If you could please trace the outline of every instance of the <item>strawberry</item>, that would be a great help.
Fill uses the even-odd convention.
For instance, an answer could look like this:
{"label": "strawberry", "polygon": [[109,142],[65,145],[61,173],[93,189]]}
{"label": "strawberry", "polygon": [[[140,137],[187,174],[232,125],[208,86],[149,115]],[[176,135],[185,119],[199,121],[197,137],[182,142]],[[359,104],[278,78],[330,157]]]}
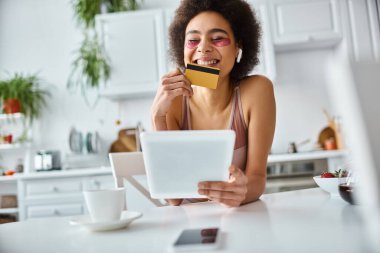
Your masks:
{"label": "strawberry", "polygon": [[335,175],[332,173],[328,172],[324,172],[322,173],[321,174],[321,178],[335,178]]}

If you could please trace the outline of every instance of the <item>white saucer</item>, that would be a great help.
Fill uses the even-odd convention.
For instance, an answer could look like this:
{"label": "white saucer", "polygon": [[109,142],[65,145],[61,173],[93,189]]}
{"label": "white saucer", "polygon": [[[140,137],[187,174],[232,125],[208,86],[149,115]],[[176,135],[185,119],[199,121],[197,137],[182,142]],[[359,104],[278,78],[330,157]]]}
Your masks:
{"label": "white saucer", "polygon": [[92,222],[89,216],[87,214],[86,216],[72,217],[69,223],[74,226],[78,226],[78,225],[82,226],[91,231],[97,232],[98,231],[106,231],[119,229],[127,227],[132,221],[141,217],[142,213],[141,212],[131,211],[123,211],[121,217],[121,219],[116,221],[102,222]]}

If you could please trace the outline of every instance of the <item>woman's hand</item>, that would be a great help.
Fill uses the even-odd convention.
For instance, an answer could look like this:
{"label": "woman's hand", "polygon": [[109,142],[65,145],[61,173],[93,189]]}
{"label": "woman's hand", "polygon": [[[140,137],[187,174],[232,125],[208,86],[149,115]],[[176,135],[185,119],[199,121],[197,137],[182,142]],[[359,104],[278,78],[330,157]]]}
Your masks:
{"label": "woman's hand", "polygon": [[173,101],[176,97],[181,95],[188,96],[192,96],[193,92],[190,81],[181,73],[179,69],[175,69],[177,70],[172,71],[165,75],[161,79],[161,83],[156,94],[152,107],[152,117],[155,118],[165,117]]}
{"label": "woman's hand", "polygon": [[246,197],[247,189],[248,178],[243,172],[243,171],[233,165],[231,165],[229,169],[230,173],[230,178],[228,182],[211,182],[213,181],[200,182],[198,185],[198,193],[206,196],[210,199],[220,203],[225,206],[230,207],[236,207],[240,206]]}
{"label": "woman's hand", "polygon": [[165,199],[165,200],[169,205],[174,206],[178,206],[182,203],[183,199]]}

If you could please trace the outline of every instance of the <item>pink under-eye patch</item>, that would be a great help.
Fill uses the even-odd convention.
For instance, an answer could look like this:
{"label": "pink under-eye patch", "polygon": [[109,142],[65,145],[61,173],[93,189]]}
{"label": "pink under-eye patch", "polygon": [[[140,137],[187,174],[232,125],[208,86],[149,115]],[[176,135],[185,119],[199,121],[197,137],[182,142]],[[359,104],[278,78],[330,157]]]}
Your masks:
{"label": "pink under-eye patch", "polygon": [[221,38],[223,39],[219,39],[215,40],[212,42],[215,46],[220,47],[226,46],[230,45],[230,39],[226,38]]}
{"label": "pink under-eye patch", "polygon": [[186,43],[186,47],[190,49],[193,49],[199,45],[200,41],[198,40],[188,40]]}
{"label": "pink under-eye patch", "polygon": [[[229,38],[219,38],[221,39],[216,39],[212,40],[212,44],[218,47],[222,47],[230,45],[231,42]],[[194,49],[196,47],[200,44],[200,40],[188,40],[185,45],[186,47],[190,49]]]}

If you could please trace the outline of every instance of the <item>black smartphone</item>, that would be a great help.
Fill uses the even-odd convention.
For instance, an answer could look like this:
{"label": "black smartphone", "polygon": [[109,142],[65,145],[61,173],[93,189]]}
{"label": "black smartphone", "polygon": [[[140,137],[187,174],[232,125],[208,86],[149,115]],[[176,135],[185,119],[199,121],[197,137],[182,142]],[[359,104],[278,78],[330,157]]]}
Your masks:
{"label": "black smartphone", "polygon": [[220,238],[219,240],[220,235],[219,228],[214,227],[210,228],[188,229],[183,230],[174,243],[173,247],[176,251],[189,250],[197,250],[214,249],[219,246]]}

